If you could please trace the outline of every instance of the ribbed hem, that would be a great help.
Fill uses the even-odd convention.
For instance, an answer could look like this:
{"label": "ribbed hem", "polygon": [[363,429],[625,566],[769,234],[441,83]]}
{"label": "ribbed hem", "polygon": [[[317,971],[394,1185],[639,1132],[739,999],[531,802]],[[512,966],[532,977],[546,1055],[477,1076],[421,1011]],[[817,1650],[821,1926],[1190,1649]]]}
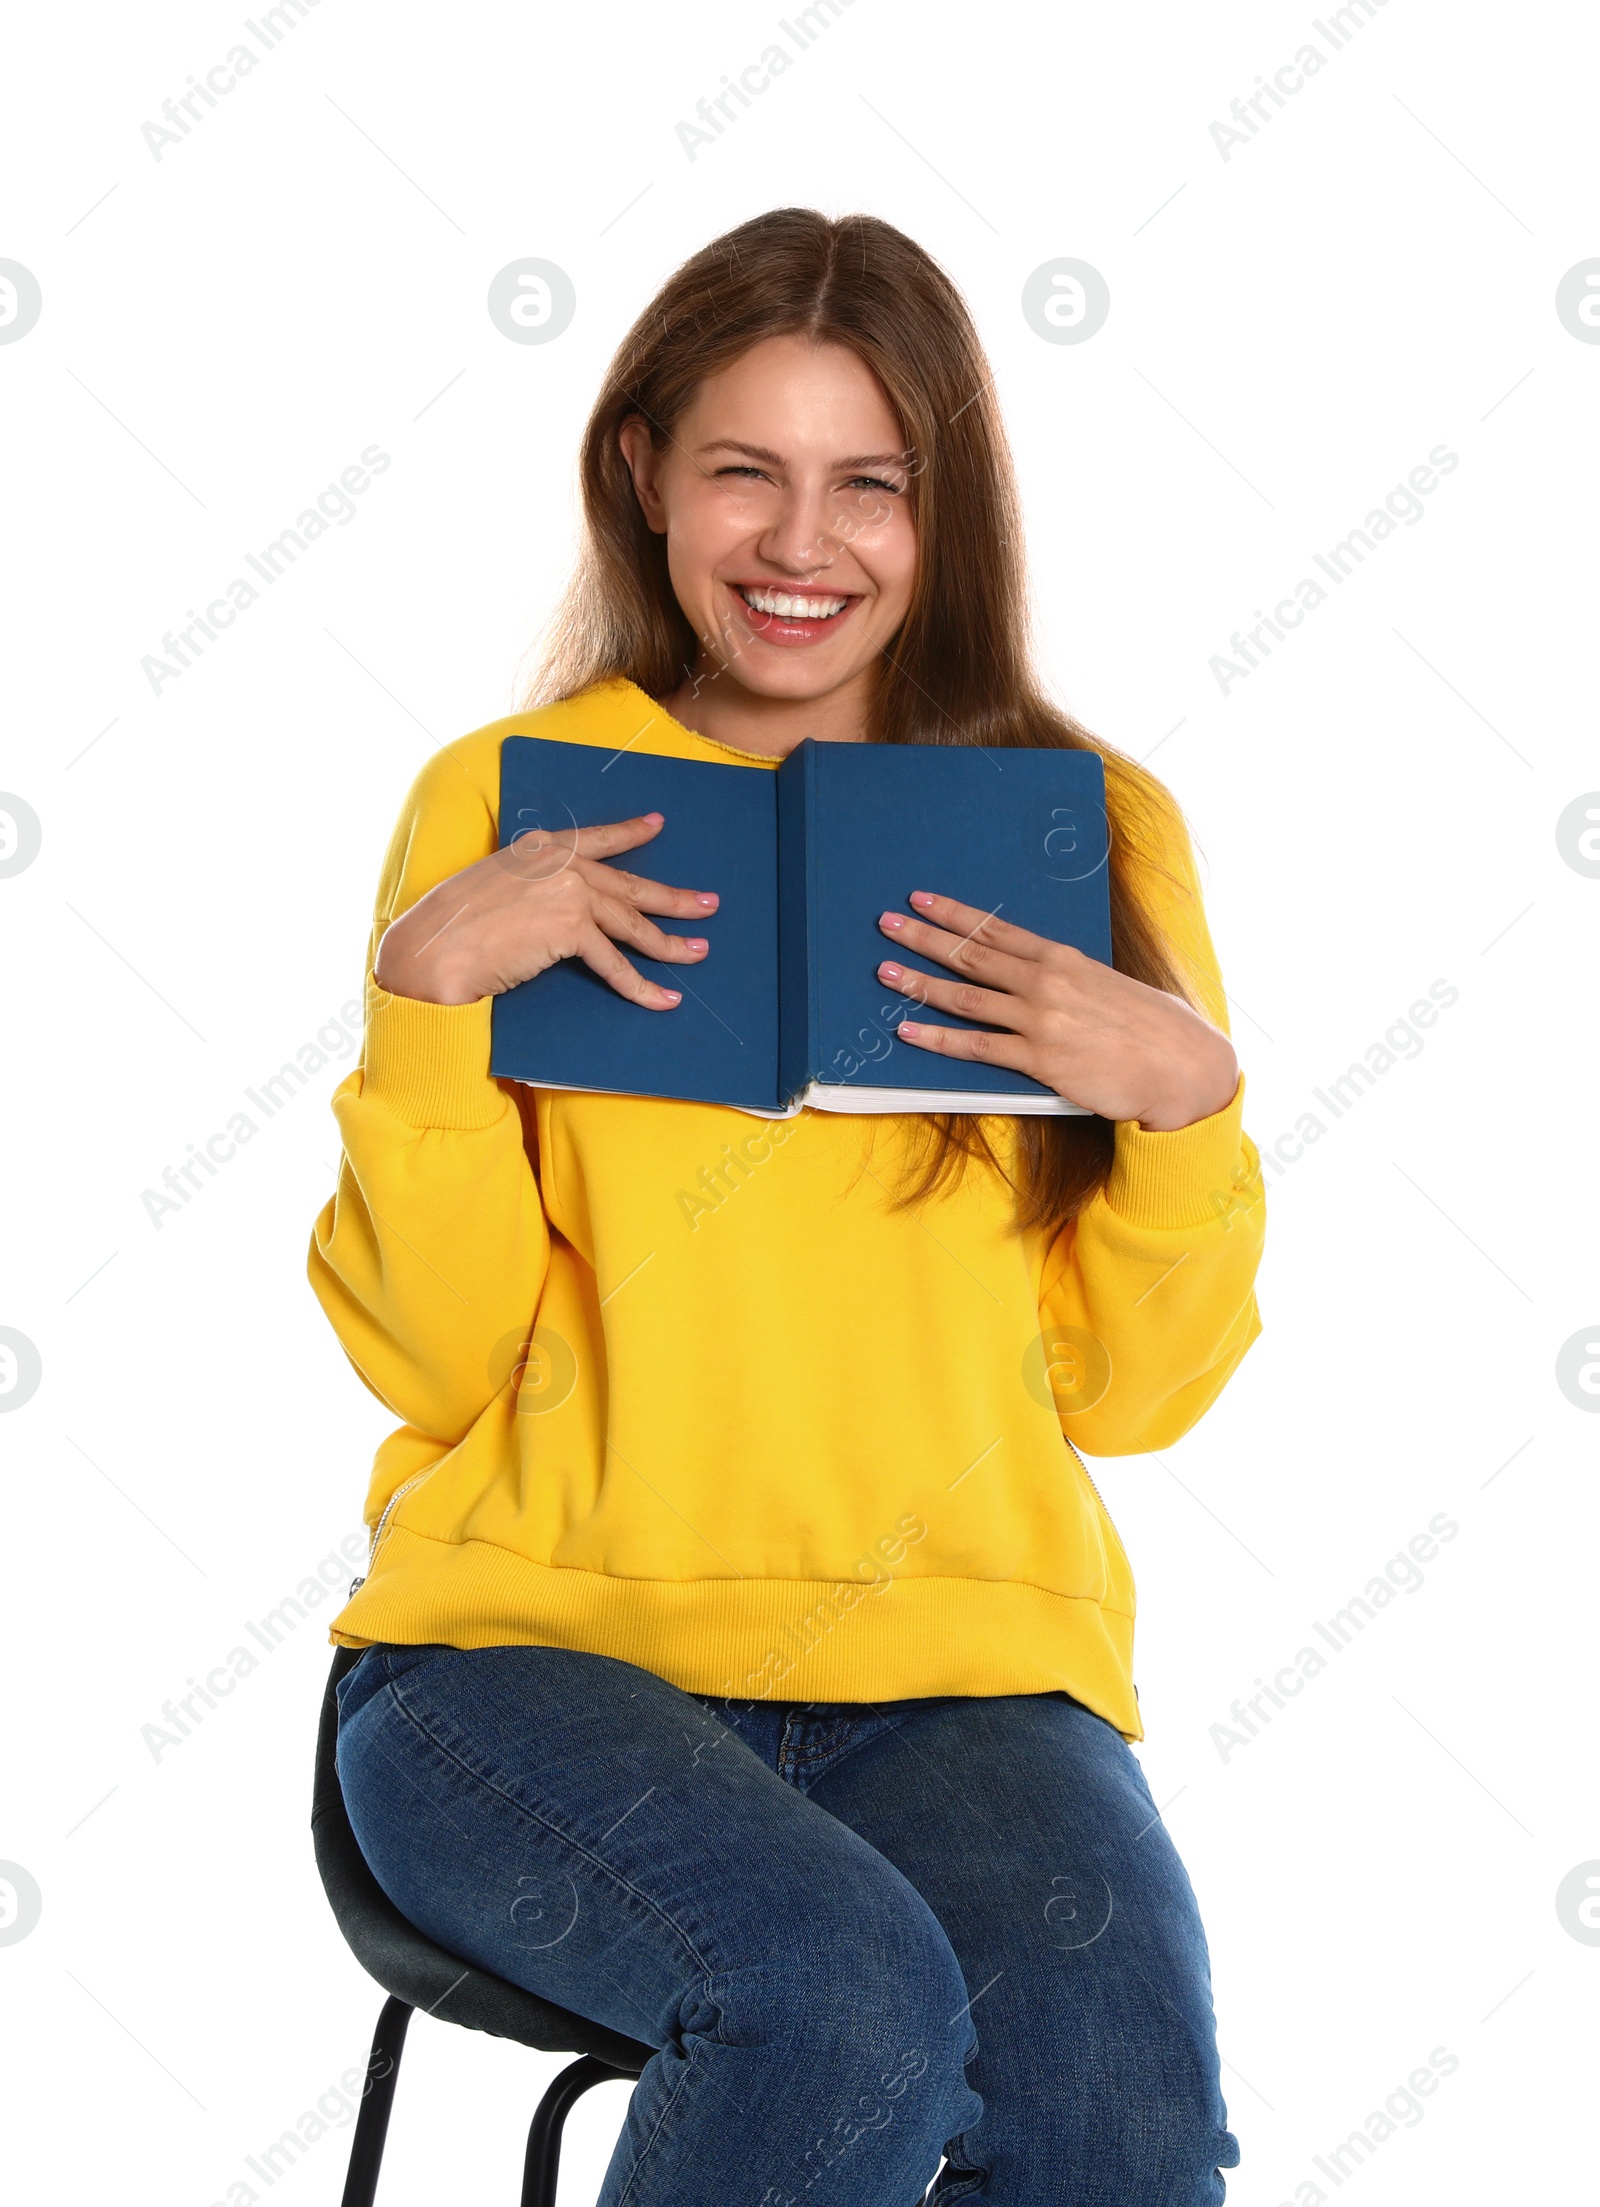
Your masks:
{"label": "ribbed hem", "polygon": [[1245,1081],[1241,1073],[1233,1099],[1222,1110],[1185,1128],[1167,1131],[1145,1130],[1135,1121],[1116,1123],[1114,1161],[1105,1192],[1109,1209],[1132,1223],[1151,1227],[1188,1228],[1227,1214],[1234,1193],[1249,1184],[1254,1171],[1244,1147],[1242,1128]]}
{"label": "ribbed hem", "polygon": [[489,1074],[492,996],[460,1005],[440,1005],[389,993],[368,976],[362,1092],[409,1125],[425,1129],[472,1130],[490,1125],[505,1109],[505,1098]]}
{"label": "ribbed hem", "polygon": [[1133,1619],[1093,1601],[1010,1581],[906,1577],[885,1581],[737,1578],[668,1583],[538,1564],[488,1542],[441,1542],[394,1525],[385,1536],[377,1569],[329,1626],[334,1645],[558,1646],[632,1662],[688,1692],[757,1700],[849,1701],[1066,1691],[1133,1740],[1143,1736],[1131,1679]]}

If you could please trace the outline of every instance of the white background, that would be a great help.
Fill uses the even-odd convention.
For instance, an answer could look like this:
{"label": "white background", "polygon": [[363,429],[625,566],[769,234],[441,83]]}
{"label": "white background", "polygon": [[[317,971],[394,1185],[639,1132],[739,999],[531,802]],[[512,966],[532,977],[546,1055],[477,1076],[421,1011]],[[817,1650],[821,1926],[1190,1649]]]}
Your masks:
{"label": "white background", "polygon": [[[0,1854],[38,1880],[43,1918],[0,1956],[15,2196],[207,2207],[363,2052],[379,2003],[324,1906],[306,1829],[313,1725],[329,1651],[312,1621],[157,1762],[140,1733],[353,1530],[385,1414],[356,1381],[303,1280],[304,1248],[337,1156],[327,1102],[348,1050],[158,1229],[141,1198],[357,994],[377,866],[407,782],[434,746],[503,714],[570,558],[575,441],[616,339],[667,271],[713,234],[774,204],[878,212],[922,240],[967,292],[991,355],[1025,483],[1043,663],[1077,713],[1163,773],[1193,820],[1262,1148],[1315,1110],[1328,1131],[1272,1177],[1261,1338],[1205,1423],[1167,1457],[1096,1464],[1140,1574],[1144,1762],[1198,1890],[1211,1939],[1241,2207],[1278,2207],[1435,2047],[1460,2067],[1348,2183],[1363,2203],[1574,2196],[1600,1953],[1557,1920],[1557,1884],[1600,1851],[1592,1762],[1595,1423],[1557,1387],[1557,1351],[1600,1318],[1591,1109],[1595,882],[1561,857],[1557,816],[1599,782],[1592,668],[1598,347],[1562,327],[1555,285],[1599,249],[1590,14],[1389,1],[1227,160],[1209,128],[1316,34],[1290,5],[1032,10],[858,0],[695,160],[674,127],[780,34],[751,10],[321,4],[158,161],[140,129],[247,34],[226,6],[26,11],[10,30],[1,249],[39,279],[39,325],[1,353],[9,722],[1,781],[43,820],[42,855],[0,888],[10,1086],[0,1320],[37,1344],[43,1384],[4,1424],[9,1676]],[[523,2124],[556,2061],[420,2019],[400,2083],[384,2203],[515,2198]],[[293,570],[159,696],[140,664],[372,443],[393,463]],[[1304,625],[1225,695],[1209,664],[1441,443],[1460,464]],[[1440,1511],[1460,1532],[1301,1697],[1225,1761],[1212,1731]],[[526,254],[571,274],[577,316],[550,345],[508,343],[485,312],[490,278]],[[1025,278],[1065,254],[1106,276],[1111,317],[1086,344],[1045,343],[1019,311]],[[1460,999],[1338,1122],[1312,1100],[1439,979]],[[573,2119],[565,2198],[592,2200],[623,2102],[611,2085]],[[299,2207],[338,2199],[349,2132],[334,2130],[273,2190]]]}

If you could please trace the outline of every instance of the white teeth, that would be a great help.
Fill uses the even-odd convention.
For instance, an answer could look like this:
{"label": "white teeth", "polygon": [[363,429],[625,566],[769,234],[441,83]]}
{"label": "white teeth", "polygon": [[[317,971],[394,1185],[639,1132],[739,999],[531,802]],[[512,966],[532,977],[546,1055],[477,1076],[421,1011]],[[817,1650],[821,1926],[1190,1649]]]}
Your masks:
{"label": "white teeth", "polygon": [[741,588],[741,595],[752,610],[784,618],[824,619],[837,615],[849,601],[846,597],[808,598],[781,591]]}

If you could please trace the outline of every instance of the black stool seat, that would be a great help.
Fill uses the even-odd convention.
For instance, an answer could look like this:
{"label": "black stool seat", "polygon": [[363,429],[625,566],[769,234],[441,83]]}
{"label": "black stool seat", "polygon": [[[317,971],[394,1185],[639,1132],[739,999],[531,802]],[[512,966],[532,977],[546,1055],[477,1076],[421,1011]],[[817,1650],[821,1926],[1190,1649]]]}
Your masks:
{"label": "black stool seat", "polygon": [[372,2207],[405,2029],[414,2010],[543,2051],[583,2056],[555,2079],[534,2117],[525,2167],[523,2207],[553,2207],[561,2124],[570,2105],[587,2086],[614,2077],[637,2078],[655,2050],[603,2025],[561,2008],[447,1952],[409,1922],[384,1893],[362,1855],[345,1807],[336,1766],[337,1684],[358,1661],[361,1651],[341,1648],[335,1652],[321,1707],[311,1823],[318,1869],[340,1931],[362,1965],[390,1997],[381,2014],[352,2151],[342,2207]]}

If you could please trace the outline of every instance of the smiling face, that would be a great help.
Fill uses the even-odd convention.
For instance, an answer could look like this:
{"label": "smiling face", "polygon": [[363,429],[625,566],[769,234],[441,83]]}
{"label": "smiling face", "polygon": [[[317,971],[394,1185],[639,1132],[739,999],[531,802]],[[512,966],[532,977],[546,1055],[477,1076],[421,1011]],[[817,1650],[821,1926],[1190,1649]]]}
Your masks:
{"label": "smiling face", "polygon": [[647,523],[665,538],[672,587],[702,646],[695,676],[667,705],[691,724],[752,749],[784,753],[804,734],[860,741],[877,662],[905,619],[914,586],[916,548],[905,437],[882,387],[863,359],[845,347],[789,336],[762,341],[702,385],[659,452],[639,416],[624,424],[620,436]]}

